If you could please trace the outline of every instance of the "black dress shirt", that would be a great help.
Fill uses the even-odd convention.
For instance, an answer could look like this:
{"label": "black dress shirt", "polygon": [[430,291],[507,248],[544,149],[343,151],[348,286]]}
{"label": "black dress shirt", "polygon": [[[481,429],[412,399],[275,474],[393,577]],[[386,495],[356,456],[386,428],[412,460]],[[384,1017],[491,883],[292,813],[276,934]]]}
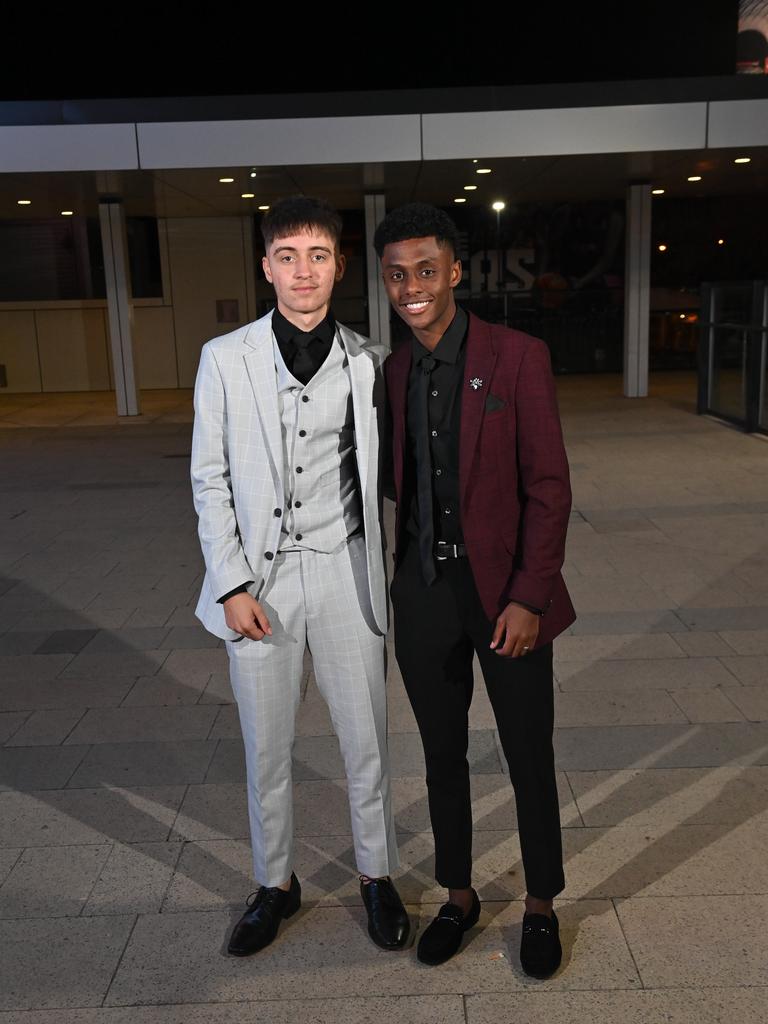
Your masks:
{"label": "black dress shirt", "polygon": [[[420,537],[418,489],[431,488],[434,541],[455,544],[463,543],[459,502],[459,452],[461,392],[466,356],[467,314],[457,306],[456,315],[431,354],[414,337],[412,361],[408,387],[407,424],[410,451],[414,454],[412,470],[412,494],[406,528],[411,535]],[[423,374],[428,374],[428,385],[426,411],[420,400]],[[419,459],[416,452],[428,450],[423,438],[426,433],[430,460]]]}
{"label": "black dress shirt", "polygon": [[326,316],[312,331],[306,332],[295,326],[275,308],[272,315],[272,328],[282,356],[287,368],[305,386],[327,358],[332,345],[336,329],[334,318],[330,312]]}
{"label": "black dress shirt", "polygon": [[[305,386],[323,364],[329,353],[336,333],[335,321],[330,311],[322,321],[310,332],[303,331],[294,325],[275,308],[272,315],[272,328],[280,351],[287,368]],[[247,591],[247,582],[240,585],[218,599],[218,603],[222,603],[230,597]]]}

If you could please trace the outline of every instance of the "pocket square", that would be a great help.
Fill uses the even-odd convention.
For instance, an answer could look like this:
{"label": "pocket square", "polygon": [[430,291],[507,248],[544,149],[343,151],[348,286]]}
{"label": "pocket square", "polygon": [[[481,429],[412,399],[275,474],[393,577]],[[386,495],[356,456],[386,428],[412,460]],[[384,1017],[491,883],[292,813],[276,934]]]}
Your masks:
{"label": "pocket square", "polygon": [[507,403],[499,397],[489,392],[485,402],[485,413],[493,412],[505,407]]}

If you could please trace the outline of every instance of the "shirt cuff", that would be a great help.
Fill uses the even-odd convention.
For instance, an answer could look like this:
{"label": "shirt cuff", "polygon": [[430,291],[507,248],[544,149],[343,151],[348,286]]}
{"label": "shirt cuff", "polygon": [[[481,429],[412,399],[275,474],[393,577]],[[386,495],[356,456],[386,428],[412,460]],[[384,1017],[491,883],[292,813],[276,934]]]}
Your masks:
{"label": "shirt cuff", "polygon": [[229,598],[238,594],[247,592],[247,587],[252,581],[248,581],[230,591],[218,599],[217,598],[217,603],[224,603]]}

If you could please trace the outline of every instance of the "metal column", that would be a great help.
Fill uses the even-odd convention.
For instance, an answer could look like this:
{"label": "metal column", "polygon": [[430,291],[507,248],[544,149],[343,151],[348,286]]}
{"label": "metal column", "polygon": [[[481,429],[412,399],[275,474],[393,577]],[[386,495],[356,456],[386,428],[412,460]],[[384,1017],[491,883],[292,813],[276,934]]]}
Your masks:
{"label": "metal column", "polygon": [[373,247],[373,237],[376,228],[385,215],[385,196],[381,194],[370,194],[364,196],[367,264],[367,286],[369,321],[369,334],[372,339],[390,348],[390,307],[380,272],[379,260]]}
{"label": "metal column", "polygon": [[650,278],[651,214],[651,190],[648,184],[633,184],[628,187],[626,198],[625,318],[624,339],[624,396],[629,397],[645,397],[648,393]]}
{"label": "metal column", "polygon": [[121,199],[114,197],[101,197],[99,203],[99,214],[105,271],[109,330],[118,416],[140,415],[136,377],[133,338],[133,314],[131,300],[130,276],[124,211]]}

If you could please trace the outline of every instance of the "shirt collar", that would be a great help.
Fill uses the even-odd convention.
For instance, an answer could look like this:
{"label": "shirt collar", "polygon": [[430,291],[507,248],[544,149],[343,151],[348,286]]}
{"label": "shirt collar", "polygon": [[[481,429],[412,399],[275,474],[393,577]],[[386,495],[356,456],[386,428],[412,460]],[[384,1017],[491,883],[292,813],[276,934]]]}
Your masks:
{"label": "shirt collar", "polygon": [[272,316],[272,329],[279,344],[285,345],[291,342],[297,336],[304,336],[308,335],[316,338],[325,343],[330,344],[335,336],[336,326],[332,313],[329,311],[325,318],[314,328],[308,332],[304,332],[293,324],[275,306]]}
{"label": "shirt collar", "polygon": [[412,340],[413,346],[413,356],[414,362],[419,362],[428,355],[443,362],[455,364],[460,357],[467,331],[468,321],[467,313],[457,305],[455,316],[432,352],[428,351],[414,336]]}

